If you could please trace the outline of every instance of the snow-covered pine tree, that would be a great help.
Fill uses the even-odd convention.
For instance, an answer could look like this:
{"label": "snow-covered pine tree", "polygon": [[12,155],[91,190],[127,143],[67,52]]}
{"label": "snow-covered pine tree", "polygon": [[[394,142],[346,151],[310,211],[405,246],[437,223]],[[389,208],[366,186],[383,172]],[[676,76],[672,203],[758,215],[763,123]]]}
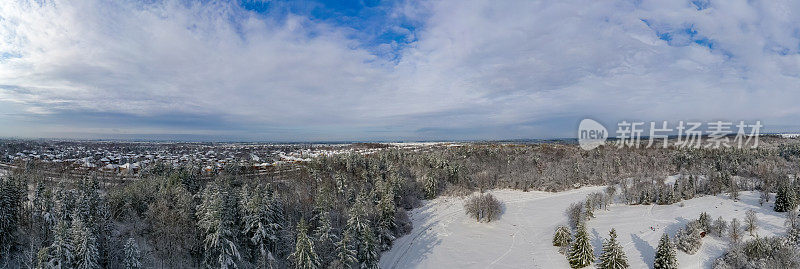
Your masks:
{"label": "snow-covered pine tree", "polygon": [[727,230],[727,222],[720,216],[714,221],[713,226],[713,234],[719,237],[723,236]]}
{"label": "snow-covered pine tree", "polygon": [[800,225],[794,225],[796,226],[791,226],[787,228],[787,242],[795,246],[800,246]]}
{"label": "snow-covered pine tree", "polygon": [[683,229],[679,230],[677,234],[675,239],[676,243],[678,249],[688,254],[694,254],[698,251],[702,244],[701,229],[702,231],[701,224],[697,221],[693,221],[688,223]]}
{"label": "snow-covered pine tree", "polygon": [[265,268],[275,260],[274,256],[274,252],[277,247],[278,233],[281,228],[281,223],[277,223],[283,219],[275,217],[278,213],[273,206],[273,194],[263,186],[258,186],[252,189],[246,185],[242,187],[240,204],[244,228],[243,232],[255,249],[255,262],[260,267]]}
{"label": "snow-covered pine tree", "polygon": [[378,268],[379,250],[377,244],[377,240],[373,231],[369,220],[366,215],[366,208],[367,204],[366,197],[362,195],[358,197],[357,201],[355,202],[350,211],[350,216],[347,222],[347,230],[346,232],[353,236],[356,253],[356,256],[361,268]]}
{"label": "snow-covered pine tree", "polygon": [[294,263],[296,269],[314,269],[320,267],[319,259],[314,250],[313,244],[307,233],[308,228],[304,219],[301,219],[297,227],[297,233],[295,251],[290,256]]}
{"label": "snow-covered pine tree", "polygon": [[141,256],[140,251],[136,242],[134,238],[130,237],[127,241],[124,247],[124,253],[125,255],[123,261],[123,268],[128,269],[138,269],[143,268],[141,261]]}
{"label": "snow-covered pine tree", "polygon": [[379,242],[381,250],[388,250],[391,246],[392,242],[395,238],[394,231],[396,227],[395,218],[396,208],[394,200],[394,191],[390,184],[384,184],[385,189],[381,194],[381,198],[378,204],[379,215],[378,224]]}
{"label": "snow-covered pine tree", "polygon": [[357,253],[352,246],[352,241],[350,233],[345,232],[342,236],[341,240],[336,243],[336,262],[340,268],[351,268],[354,263],[355,265],[358,261],[356,257]]}
{"label": "snow-covered pine tree", "polygon": [[744,251],[748,258],[755,260],[763,259],[768,257],[770,251],[765,239],[759,238],[757,235],[755,238],[746,242],[744,247]]}
{"label": "snow-covered pine tree", "polygon": [[730,238],[731,243],[735,244],[739,243],[742,237],[742,229],[739,221],[737,218],[733,218],[731,222],[728,232],[729,240]]}
{"label": "snow-covered pine tree", "polygon": [[796,196],[795,191],[787,186],[780,186],[776,194],[774,209],[777,212],[787,212],[793,210],[797,205],[797,200]]}
{"label": "snow-covered pine tree", "polygon": [[324,267],[330,262],[330,257],[334,256],[333,253],[335,249],[336,236],[331,225],[330,212],[325,211],[318,214],[318,225],[313,234],[313,239],[316,252],[320,258],[320,265]]}
{"label": "snow-covered pine tree", "polygon": [[664,233],[661,238],[657,249],[655,254],[654,265],[654,269],[674,269],[678,268],[678,264],[676,256],[676,251],[668,235]]}
{"label": "snow-covered pine tree", "polygon": [[221,186],[225,183],[214,182],[207,185],[202,194],[202,200],[197,210],[198,225],[203,234],[205,262],[206,266],[220,268],[237,267],[237,263],[241,258],[238,245],[236,242],[236,234],[238,234],[238,229],[236,229],[235,215],[232,211],[236,209],[236,203],[231,203],[231,198],[227,186]]}
{"label": "snow-covered pine tree", "polygon": [[597,267],[603,269],[624,269],[629,267],[626,256],[622,248],[617,241],[617,235],[615,229],[612,228],[609,234],[609,239],[604,242],[601,255],[598,263]]}
{"label": "snow-covered pine tree", "polygon": [[49,252],[49,260],[47,264],[49,268],[69,268],[73,267],[74,255],[74,247],[72,239],[69,232],[70,228],[66,220],[60,219],[54,227],[53,236],[53,241],[50,247],[48,248]]}
{"label": "snow-covered pine tree", "polygon": [[79,269],[83,269],[100,268],[99,261],[100,259],[97,247],[97,241],[95,236],[92,232],[89,227],[87,227],[81,219],[74,218],[70,230],[75,249],[75,267]]}
{"label": "snow-covered pine tree", "polygon": [[667,186],[659,189],[660,191],[660,195],[659,195],[657,203],[661,205],[666,205],[674,203],[676,200],[674,189]]}
{"label": "snow-covered pine tree", "polygon": [[26,196],[27,187],[13,177],[0,177],[0,257],[5,257],[16,240],[16,232],[19,227],[20,214],[22,213],[23,200]]}
{"label": "snow-covered pine tree", "polygon": [[380,251],[377,245],[377,241],[374,234],[371,229],[363,230],[359,237],[361,244],[359,248],[360,252],[359,260],[361,265],[360,267],[363,269],[379,269],[379,265]]}
{"label": "snow-covered pine tree", "polygon": [[731,183],[728,189],[729,197],[731,197],[731,199],[735,201],[739,201],[739,190],[738,185],[734,182]]}
{"label": "snow-covered pine tree", "polygon": [[574,239],[572,240],[572,244],[570,247],[568,258],[571,268],[582,268],[590,265],[595,259],[592,247],[589,241],[589,238],[584,223],[579,223],[575,233]]}
{"label": "snow-covered pine tree", "polygon": [[750,209],[746,211],[745,226],[745,230],[749,232],[751,236],[755,236],[755,232],[757,228],[757,224],[758,220],[756,216],[756,212],[754,210]]}
{"label": "snow-covered pine tree", "polygon": [[36,233],[40,236],[42,241],[50,236],[50,232],[52,231],[52,226],[55,222],[52,212],[53,208],[52,192],[48,189],[45,188],[45,184],[40,181],[37,184],[31,203],[31,218],[35,231],[31,231]]}
{"label": "snow-covered pine tree", "polygon": [[709,233],[711,232],[712,224],[712,219],[710,215],[706,212],[702,212],[699,217],[698,222],[699,220],[700,227],[704,232]]}
{"label": "snow-covered pine tree", "polygon": [[553,239],[553,246],[556,246],[562,248],[568,247],[571,241],[571,235],[570,231],[568,227],[562,225],[562,226],[557,227]]}
{"label": "snow-covered pine tree", "polygon": [[281,234],[286,234],[287,227],[284,203],[284,198],[273,189],[268,192],[270,192],[269,210],[270,214],[270,228],[273,232],[275,236],[272,242],[273,246],[273,253],[279,256],[284,256],[290,254],[281,251],[281,248],[286,249],[290,247],[285,237],[281,238]]}
{"label": "snow-covered pine tree", "polygon": [[51,260],[50,252],[50,248],[47,246],[43,246],[45,247],[41,247],[37,254],[36,266],[34,267],[37,269],[43,269],[50,268],[49,264]]}
{"label": "snow-covered pine tree", "polygon": [[439,188],[439,179],[434,173],[430,172],[425,175],[424,180],[424,189],[426,196],[426,198],[431,199],[435,198],[437,196]]}

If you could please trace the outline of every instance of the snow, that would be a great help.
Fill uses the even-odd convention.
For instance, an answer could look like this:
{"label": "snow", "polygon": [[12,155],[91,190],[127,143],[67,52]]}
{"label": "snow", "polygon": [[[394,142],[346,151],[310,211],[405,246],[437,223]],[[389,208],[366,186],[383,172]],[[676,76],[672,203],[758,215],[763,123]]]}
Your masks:
{"label": "snow", "polygon": [[[551,242],[556,226],[566,224],[565,208],[571,203],[584,200],[588,193],[601,191],[604,187],[586,187],[580,189],[557,193],[499,190],[490,192],[504,203],[504,212],[499,220],[488,223],[477,223],[463,213],[463,198],[453,197],[439,197],[410,212],[414,227],[411,233],[397,239],[392,249],[383,253],[380,264],[382,268],[569,268],[566,257],[558,252]],[[723,195],[715,196],[704,196],[670,205],[631,205],[617,204],[609,206],[608,210],[600,209],[595,212],[596,218],[589,221],[587,229],[597,257],[599,255],[602,242],[612,227],[617,230],[619,240],[629,260],[631,268],[651,268],[656,247],[661,236],[666,230],[671,237],[690,220],[698,218],[701,212],[708,212],[714,220],[721,215],[728,222],[736,216],[742,224],[747,209],[756,210],[759,221],[758,234],[762,237],[783,233],[783,214],[772,211],[772,203],[758,206],[758,192],[741,192],[741,201],[735,202]],[[678,260],[681,268],[706,268],[729,247],[726,240],[709,235],[704,238],[702,248],[692,256],[678,250]],[[749,233],[745,233],[744,241],[750,239]]]}

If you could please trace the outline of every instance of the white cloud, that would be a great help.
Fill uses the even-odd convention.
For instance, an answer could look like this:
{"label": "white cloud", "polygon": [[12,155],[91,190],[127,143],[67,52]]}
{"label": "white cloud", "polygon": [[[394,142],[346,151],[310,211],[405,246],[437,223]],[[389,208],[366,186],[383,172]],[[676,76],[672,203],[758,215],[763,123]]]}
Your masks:
{"label": "white cloud", "polygon": [[[217,119],[259,126],[289,128],[288,137],[331,139],[373,138],[363,130],[389,130],[373,137],[437,137],[442,134],[420,133],[416,130],[450,130],[453,138],[558,136],[571,134],[573,129],[547,129],[550,121],[571,121],[587,116],[613,121],[621,118],[650,120],[713,119],[758,119],[784,124],[798,121],[800,93],[800,4],[790,1],[716,1],[701,11],[687,1],[408,1],[396,5],[393,14],[421,23],[413,35],[417,40],[399,52],[398,63],[373,54],[362,43],[347,37],[352,29],[290,14],[285,20],[266,17],[224,4],[180,4],[168,1],[151,4],[116,3],[105,1],[53,1],[43,6],[15,0],[0,3],[0,87],[0,101],[26,105],[29,114],[61,113],[67,110],[130,114],[144,117],[168,114],[212,115]],[[662,33],[670,33],[670,42],[658,38]],[[708,43],[694,42],[705,37]]]}

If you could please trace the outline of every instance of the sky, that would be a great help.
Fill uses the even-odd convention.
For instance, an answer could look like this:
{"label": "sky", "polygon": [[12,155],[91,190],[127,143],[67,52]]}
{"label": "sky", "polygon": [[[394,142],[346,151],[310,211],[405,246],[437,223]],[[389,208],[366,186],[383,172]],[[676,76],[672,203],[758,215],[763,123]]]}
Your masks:
{"label": "sky", "polygon": [[214,1],[0,0],[0,137],[43,138],[88,138],[286,141],[405,140],[480,140],[575,137],[579,120],[592,117],[612,129],[621,120],[658,121],[761,121],[767,131],[780,132],[800,131],[800,2],[788,0],[663,1],[657,0],[596,1],[592,0],[538,1],[442,0],[420,1],[258,1]]}

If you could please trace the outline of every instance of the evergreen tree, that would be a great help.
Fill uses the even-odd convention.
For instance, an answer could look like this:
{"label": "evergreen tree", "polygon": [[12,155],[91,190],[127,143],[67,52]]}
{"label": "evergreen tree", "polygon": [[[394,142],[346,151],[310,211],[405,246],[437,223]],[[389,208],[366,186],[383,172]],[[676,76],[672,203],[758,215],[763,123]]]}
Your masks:
{"label": "evergreen tree", "polygon": [[437,178],[433,172],[426,174],[424,184],[424,189],[426,196],[426,198],[431,199],[435,198],[437,196],[439,188],[438,176]]}
{"label": "evergreen tree", "polygon": [[72,239],[75,245],[75,266],[79,269],[83,269],[100,268],[99,261],[99,255],[97,247],[97,241],[95,236],[87,226],[81,220],[77,218],[73,220],[71,230]]}
{"label": "evergreen tree", "polygon": [[658,204],[662,205],[666,205],[674,203],[676,200],[675,194],[673,188],[667,188],[659,188],[661,191],[659,198]]}
{"label": "evergreen tree", "polygon": [[123,267],[126,269],[139,269],[143,267],[140,261],[141,259],[141,255],[139,250],[138,245],[135,240],[131,236],[127,241],[124,247],[124,254],[125,254],[123,262]]}
{"label": "evergreen tree", "polygon": [[275,261],[274,253],[278,244],[278,238],[281,228],[282,217],[279,217],[279,211],[272,193],[263,186],[258,186],[251,191],[249,185],[242,186],[241,197],[241,209],[244,227],[243,232],[255,249],[256,264],[260,267],[265,268]]}
{"label": "evergreen tree", "polygon": [[26,192],[27,188],[21,181],[11,177],[0,177],[0,258],[6,257],[12,246],[16,240],[16,232],[19,228],[20,217],[23,209],[23,202],[27,194]]}
{"label": "evergreen tree", "polygon": [[617,241],[617,235],[615,229],[612,228],[609,234],[609,239],[604,242],[601,255],[599,259],[598,268],[605,269],[624,269],[629,267],[626,256],[622,248]]}
{"label": "evergreen tree", "polygon": [[699,220],[700,227],[704,232],[709,233],[711,232],[712,224],[711,216],[706,212],[702,212],[699,217],[698,222]]}
{"label": "evergreen tree", "polygon": [[55,225],[53,234],[54,236],[52,244],[48,249],[49,251],[49,255],[48,267],[53,268],[68,268],[73,267],[74,255],[74,248],[72,239],[69,233],[69,227],[66,221],[62,219]]}
{"label": "evergreen tree", "polygon": [[378,268],[378,263],[379,251],[377,247],[377,240],[371,226],[369,219],[367,219],[366,212],[367,201],[365,196],[359,196],[356,202],[350,210],[350,217],[347,222],[347,233],[351,234],[355,239],[356,251],[356,256],[360,266],[360,268]]}
{"label": "evergreen tree", "polygon": [[313,243],[307,234],[307,225],[304,219],[301,219],[297,227],[297,234],[295,250],[289,257],[292,258],[297,269],[312,269],[320,267],[319,259],[314,251]]}
{"label": "evergreen tree", "polygon": [[396,226],[395,219],[396,207],[394,201],[394,192],[389,184],[385,184],[386,190],[382,193],[380,201],[378,205],[379,213],[378,227],[380,246],[382,250],[388,250],[391,246],[392,241],[395,239],[394,232]]}
{"label": "evergreen tree", "polygon": [[677,233],[676,238],[676,242],[677,248],[681,250],[690,255],[696,253],[702,245],[701,228],[699,221],[694,221],[687,223],[687,225]]}
{"label": "evergreen tree", "polygon": [[792,244],[796,246],[800,246],[800,225],[794,225],[796,226],[791,226],[787,228],[787,241]]}
{"label": "evergreen tree", "polygon": [[721,216],[716,220],[714,221],[713,228],[713,232],[716,236],[721,237],[724,235],[727,230],[727,223]]}
{"label": "evergreen tree", "polygon": [[313,234],[313,239],[316,251],[320,259],[320,263],[323,267],[329,262],[335,248],[336,236],[331,225],[330,213],[326,211],[325,212],[321,212],[317,218],[319,223]]}
{"label": "evergreen tree", "polygon": [[51,258],[50,253],[50,248],[48,247],[42,247],[37,254],[37,263],[35,267],[37,269],[42,269],[51,268],[50,265]]}
{"label": "evergreen tree", "polygon": [[739,201],[739,190],[738,185],[734,182],[728,187],[729,197],[731,197],[731,199],[735,201]]}
{"label": "evergreen tree", "polygon": [[571,241],[571,234],[568,227],[564,226],[559,226],[557,228],[553,238],[553,245],[555,246],[562,247],[560,248],[568,247]]}
{"label": "evergreen tree", "polygon": [[361,244],[359,248],[359,257],[360,264],[362,269],[379,269],[379,258],[380,256],[375,237],[375,235],[367,225],[367,229],[363,230],[359,235]]}
{"label": "evergreen tree", "polygon": [[568,258],[571,268],[580,268],[588,266],[594,261],[594,255],[592,247],[589,241],[588,235],[584,223],[580,223],[576,229],[575,236],[572,242],[569,253]]}
{"label": "evergreen tree", "polygon": [[198,207],[197,211],[198,225],[204,234],[204,252],[206,265],[210,267],[226,268],[230,267],[237,268],[237,263],[241,258],[236,240],[237,231],[234,211],[236,203],[232,203],[228,188],[223,183],[215,182],[208,185],[203,192],[201,204]]}
{"label": "evergreen tree", "polygon": [[348,233],[344,233],[341,240],[336,243],[336,262],[343,268],[351,268],[353,264],[357,263],[358,261],[356,256],[357,254],[356,250],[353,249],[351,239],[351,235]]}
{"label": "evergreen tree", "polygon": [[41,181],[39,181],[34,192],[33,198],[31,202],[31,221],[33,222],[34,232],[39,236],[40,241],[44,241],[51,236],[52,226],[56,223],[52,213],[53,211],[53,207],[52,192],[48,189],[45,188],[45,184]]}
{"label": "evergreen tree", "polygon": [[654,269],[674,269],[678,268],[678,264],[676,256],[676,250],[668,236],[665,232],[660,239],[658,247],[656,251],[654,262]]}
{"label": "evergreen tree", "polygon": [[744,253],[750,258],[755,260],[767,258],[770,251],[767,245],[766,240],[759,238],[757,235],[755,238],[747,242],[744,247]]}
{"label": "evergreen tree", "polygon": [[787,186],[781,186],[778,190],[775,200],[774,210],[777,212],[787,212],[792,210],[797,207],[797,200],[795,192]]}

